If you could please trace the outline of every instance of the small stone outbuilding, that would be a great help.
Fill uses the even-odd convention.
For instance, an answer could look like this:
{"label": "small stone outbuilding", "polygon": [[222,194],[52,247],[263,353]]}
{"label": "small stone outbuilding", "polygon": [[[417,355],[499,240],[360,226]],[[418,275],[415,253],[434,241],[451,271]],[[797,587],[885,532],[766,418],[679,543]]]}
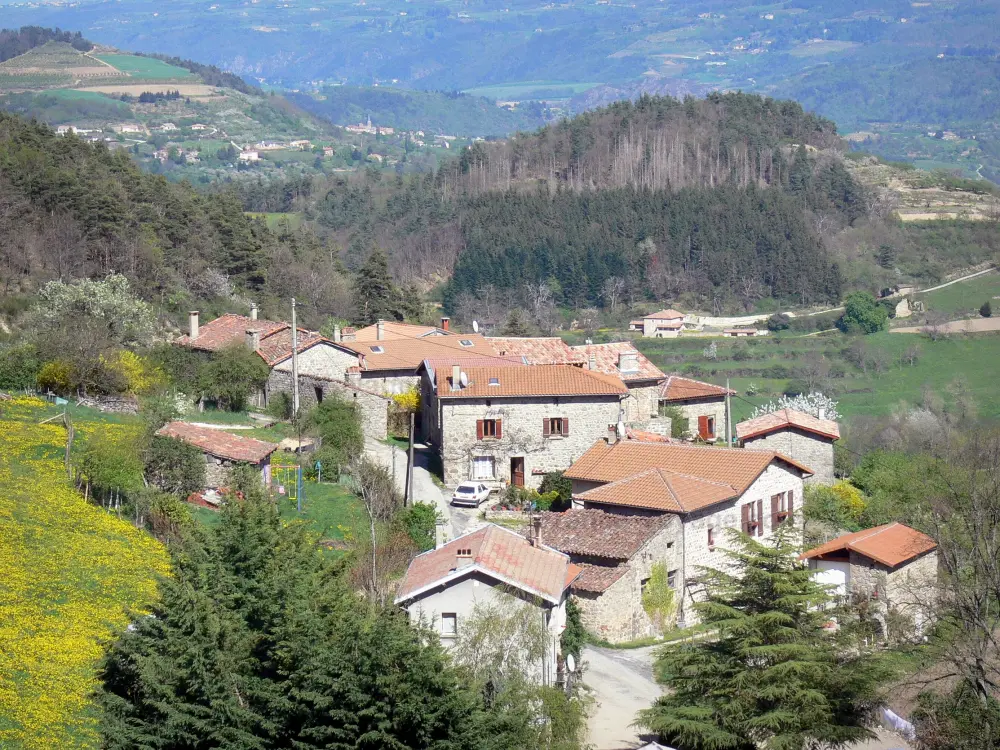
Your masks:
{"label": "small stone outbuilding", "polygon": [[660,408],[676,408],[689,422],[688,433],[707,442],[711,442],[725,435],[726,408],[725,403],[727,394],[732,396],[735,392],[720,386],[676,375],[668,375],[660,387],[658,399]]}
{"label": "small stone outbuilding", "polygon": [[205,488],[210,489],[217,489],[225,485],[228,479],[229,470],[238,465],[245,464],[255,467],[260,474],[262,483],[268,487],[271,482],[271,456],[279,447],[275,444],[233,434],[220,429],[212,428],[181,421],[172,421],[159,429],[156,434],[160,436],[172,438],[191,445],[202,451],[206,462]]}
{"label": "small stone outbuilding", "polygon": [[787,408],[738,423],[735,428],[736,436],[745,449],[754,450],[775,451],[810,466],[814,473],[809,482],[821,484],[831,484],[835,481],[834,470],[835,463],[834,444],[840,437],[839,424],[833,420],[821,419],[803,412]]}

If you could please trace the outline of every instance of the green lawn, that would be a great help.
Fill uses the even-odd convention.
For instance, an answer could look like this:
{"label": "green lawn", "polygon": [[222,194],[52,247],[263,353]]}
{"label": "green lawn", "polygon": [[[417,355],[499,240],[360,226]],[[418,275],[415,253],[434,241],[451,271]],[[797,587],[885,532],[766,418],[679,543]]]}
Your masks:
{"label": "green lawn", "polygon": [[286,496],[278,495],[279,513],[285,521],[304,521],[324,540],[342,542],[367,536],[365,512],[358,498],[346,488],[337,484],[305,482],[301,515],[297,509],[296,501]]}
{"label": "green lawn", "polygon": [[95,56],[100,60],[133,77],[145,79],[175,79],[192,78],[193,74],[189,71],[154,58],[141,57],[130,55],[110,54]]}
{"label": "green lawn", "polygon": [[[916,299],[924,301],[929,312],[939,312],[959,316],[966,315],[978,315],[979,307],[986,301],[996,295],[1000,295],[1000,273],[993,272],[925,294],[916,294]],[[1000,299],[993,303],[997,310],[997,314],[1000,315]],[[904,320],[900,325],[906,325]]]}
{"label": "green lawn", "polygon": [[[247,215],[256,218],[263,218],[269,229],[274,230],[286,228],[291,231],[294,231],[301,227],[303,220],[302,214],[296,213],[271,213],[247,212]],[[312,161],[316,155],[311,155],[309,160]]]}

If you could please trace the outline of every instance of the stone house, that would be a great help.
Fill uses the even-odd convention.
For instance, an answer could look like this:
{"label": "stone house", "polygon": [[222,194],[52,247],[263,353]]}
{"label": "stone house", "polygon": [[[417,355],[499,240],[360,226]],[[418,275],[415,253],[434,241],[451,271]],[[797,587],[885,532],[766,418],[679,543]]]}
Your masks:
{"label": "stone house", "polygon": [[697,594],[690,584],[701,566],[724,568],[728,563],[719,550],[728,545],[727,530],[734,529],[755,537],[768,538],[781,524],[792,523],[799,532],[802,526],[794,512],[802,503],[803,478],[811,473],[808,467],[779,453],[657,442],[600,440],[564,473],[572,482],[573,506],[619,514],[652,517],[674,515],[680,522],[669,527],[675,530],[674,546],[679,564],[667,575],[678,587],[679,620],[690,625],[694,616],[690,606]]}
{"label": "stone house", "polygon": [[796,410],[784,409],[739,423],[735,427],[736,437],[747,450],[775,451],[810,466],[814,474],[808,481],[812,483],[831,484],[835,481],[834,472],[834,444],[840,436],[838,423],[832,420],[820,419]]}
{"label": "stone house", "polygon": [[220,429],[205,427],[182,421],[172,421],[160,428],[156,435],[175,439],[196,447],[204,454],[206,465],[205,488],[210,489],[217,489],[227,482],[229,470],[235,466],[243,464],[251,465],[259,471],[262,483],[267,487],[271,482],[271,455],[279,447],[275,444],[233,434]]}
{"label": "stone house", "polygon": [[571,587],[580,610],[582,622],[588,631],[612,643],[628,641],[660,633],[659,627],[652,622],[642,606],[642,593],[656,563],[665,566],[667,570],[677,570],[680,564],[676,544],[680,523],[678,516],[666,515],[650,517],[609,513],[599,510],[573,509],[563,513],[540,513],[541,537],[545,544],[568,554],[572,562],[583,570]]}
{"label": "stone house", "polygon": [[536,488],[546,472],[566,469],[598,439],[621,422],[628,391],[621,379],[569,365],[525,365],[498,358],[487,366],[456,363],[423,369],[422,407],[424,435],[440,452],[446,485],[452,487],[464,481],[476,480],[498,488],[506,484]]}
{"label": "stone house", "polygon": [[668,375],[660,387],[658,400],[660,408],[675,408],[689,421],[688,434],[709,442],[725,436],[726,406],[726,396],[736,392],[720,386],[675,375]]}
{"label": "stone house", "polygon": [[686,315],[673,309],[666,309],[643,317],[641,330],[643,337],[668,338],[675,338],[679,336],[682,330]]}
{"label": "stone house", "polygon": [[856,601],[865,600],[874,605],[875,617],[886,634],[886,616],[891,610],[903,615],[912,623],[915,635],[921,634],[929,622],[928,609],[936,598],[938,566],[936,544],[931,537],[900,523],[892,523],[853,533],[846,534],[802,554],[799,559],[807,561],[810,569],[817,571],[817,580],[834,587],[838,595]]}
{"label": "stone house", "polygon": [[567,555],[544,545],[535,537],[528,539],[513,531],[490,524],[412,559],[398,590],[395,603],[405,609],[412,623],[421,623],[438,633],[444,648],[452,648],[463,633],[463,624],[479,605],[499,601],[507,604],[509,595],[536,609],[544,621],[548,637],[547,647],[534,676],[543,686],[555,683],[561,653],[560,637],[566,626],[566,603],[570,586],[581,572]]}
{"label": "stone house", "polygon": [[768,335],[768,331],[751,327],[732,327],[723,330],[723,336],[733,338],[744,338]]}

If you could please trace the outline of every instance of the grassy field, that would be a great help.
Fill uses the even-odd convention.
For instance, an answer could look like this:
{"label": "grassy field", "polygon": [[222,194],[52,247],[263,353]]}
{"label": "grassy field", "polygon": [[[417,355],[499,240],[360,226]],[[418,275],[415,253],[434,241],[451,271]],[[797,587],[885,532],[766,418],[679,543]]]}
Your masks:
{"label": "grassy field", "polygon": [[504,100],[508,99],[515,100],[527,98],[537,95],[538,91],[547,92],[555,91],[564,92],[568,96],[578,94],[600,85],[600,83],[547,81],[525,81],[527,82],[489,85],[472,88],[462,91],[466,94]]}
{"label": "grassy field", "polygon": [[95,56],[97,59],[110,65],[134,78],[140,78],[154,80],[162,79],[167,80],[192,78],[193,74],[186,69],[171,65],[158,59],[117,54]]}
{"label": "grassy field", "polygon": [[[986,301],[1000,294],[1000,273],[993,272],[925,294],[918,294],[916,298],[925,302],[929,311],[943,313],[957,317],[978,315],[979,308]],[[1000,316],[1000,299],[992,303],[996,310],[996,314]],[[900,325],[906,325],[906,321],[901,321]]]}
{"label": "grassy field", "polygon": [[[303,220],[302,214],[296,213],[269,213],[247,212],[248,216],[264,219],[269,229],[274,230],[282,229],[286,228],[291,231],[295,231],[301,227]],[[316,158],[313,155],[312,159]]]}

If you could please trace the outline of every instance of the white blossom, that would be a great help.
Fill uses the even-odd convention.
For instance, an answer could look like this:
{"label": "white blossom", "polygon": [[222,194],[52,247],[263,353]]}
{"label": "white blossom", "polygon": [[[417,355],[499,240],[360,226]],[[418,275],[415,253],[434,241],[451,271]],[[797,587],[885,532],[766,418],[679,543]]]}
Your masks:
{"label": "white blossom", "polygon": [[837,408],[839,403],[819,392],[814,392],[807,394],[801,394],[794,396],[783,395],[776,401],[769,402],[756,408],[750,418],[754,418],[775,412],[786,408],[805,413],[818,418],[837,421],[842,417]]}

